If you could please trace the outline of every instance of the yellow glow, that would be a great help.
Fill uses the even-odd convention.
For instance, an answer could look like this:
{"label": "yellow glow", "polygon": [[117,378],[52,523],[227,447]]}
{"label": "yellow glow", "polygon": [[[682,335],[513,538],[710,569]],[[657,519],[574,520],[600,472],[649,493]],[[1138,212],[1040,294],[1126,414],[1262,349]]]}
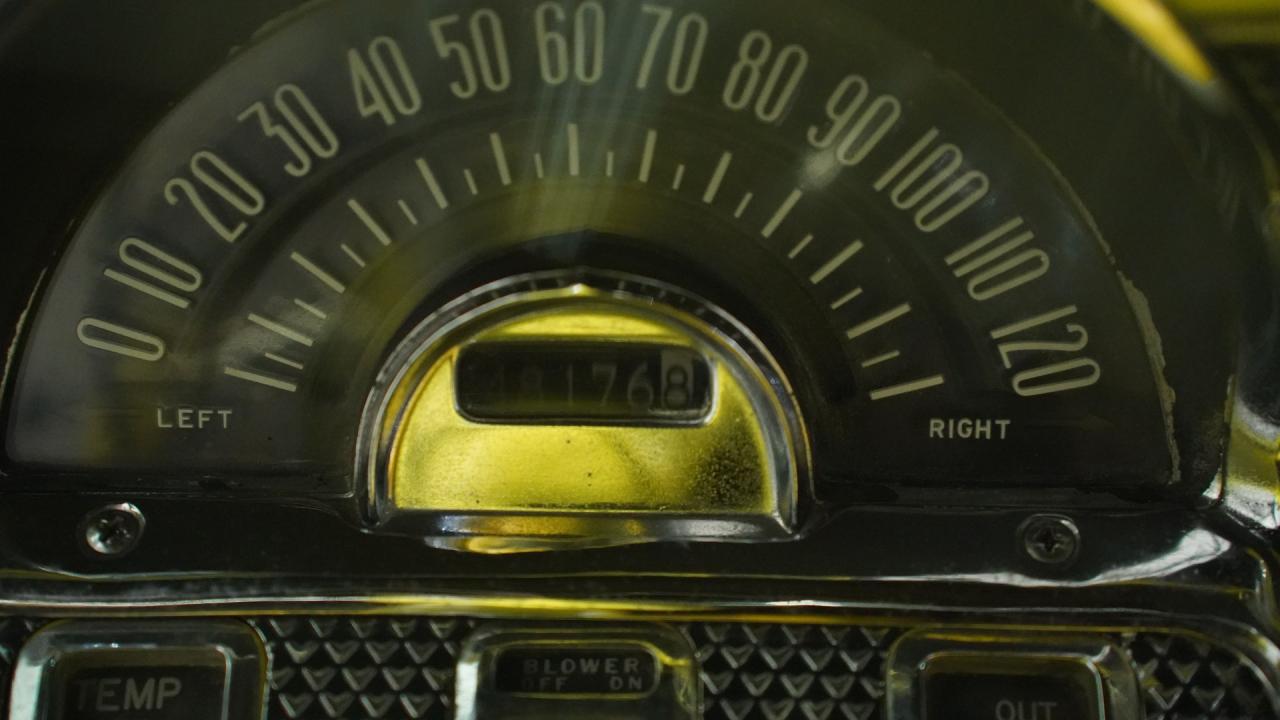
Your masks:
{"label": "yellow glow", "polygon": [[1200,85],[1210,84],[1216,76],[1208,60],[1183,30],[1169,9],[1155,0],[1098,0],[1099,5],[1145,44],[1172,70],[1187,80]]}
{"label": "yellow glow", "polygon": [[[461,415],[455,406],[454,369],[461,346],[456,346],[434,359],[407,401],[388,462],[390,500],[399,509],[501,514],[482,521],[484,536],[570,536],[583,534],[575,514],[660,514],[771,515],[778,505],[768,444],[746,388],[723,361],[712,361],[716,399],[708,417],[699,424],[674,426],[527,424],[474,423]],[[621,342],[656,342],[687,347],[692,343],[683,329],[649,318],[597,306],[567,308],[508,321],[472,339],[490,342],[537,339],[552,342],[584,336]]]}
{"label": "yellow glow", "polygon": [[686,347],[691,344],[686,336],[659,322],[645,318],[621,314],[604,310],[587,310],[565,311],[527,318],[515,323],[506,324],[484,335],[485,339],[527,339],[533,337],[547,340],[589,338],[619,338],[631,342],[651,341]]}

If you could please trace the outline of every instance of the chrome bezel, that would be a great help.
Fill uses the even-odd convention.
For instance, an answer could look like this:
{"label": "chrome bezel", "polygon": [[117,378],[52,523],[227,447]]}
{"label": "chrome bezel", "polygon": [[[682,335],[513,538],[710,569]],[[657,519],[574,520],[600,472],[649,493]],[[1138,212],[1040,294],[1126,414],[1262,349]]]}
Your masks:
{"label": "chrome bezel", "polygon": [[46,720],[55,709],[55,672],[60,665],[82,653],[154,651],[172,653],[212,651],[221,657],[225,669],[220,718],[227,720],[250,720],[260,716],[265,690],[265,652],[258,635],[244,623],[226,619],[199,620],[72,620],[56,622],[41,629],[24,645],[16,661],[9,704],[9,720]]}
{"label": "chrome bezel", "polygon": [[[811,497],[809,440],[794,392],[776,360],[747,327],[707,300],[665,283],[622,273],[577,269],[520,275],[484,285],[445,305],[413,328],[390,355],[367,397],[356,448],[356,485],[365,501],[366,517],[375,532],[418,535],[437,547],[504,552],[553,548],[584,547],[664,540],[762,541],[790,539],[800,530],[800,509]],[[573,536],[518,537],[493,533],[503,516],[487,513],[408,510],[394,503],[388,467],[396,432],[385,429],[388,417],[398,426],[402,419],[393,404],[398,392],[417,385],[430,359],[484,327],[537,308],[586,300],[613,304],[664,319],[713,349],[751,397],[752,404],[768,414],[760,420],[770,459],[770,484],[777,503],[768,515],[656,513],[622,517],[607,513],[574,512],[574,521],[584,529]],[[555,511],[540,513],[532,509],[520,517],[555,516]],[[472,540],[493,540],[481,546]]]}

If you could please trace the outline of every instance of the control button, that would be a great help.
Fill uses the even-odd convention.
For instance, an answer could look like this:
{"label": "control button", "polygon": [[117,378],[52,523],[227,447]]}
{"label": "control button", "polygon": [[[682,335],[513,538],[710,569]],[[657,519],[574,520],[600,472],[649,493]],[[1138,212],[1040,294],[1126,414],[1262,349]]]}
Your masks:
{"label": "control button", "polygon": [[179,654],[168,651],[136,650],[95,651],[73,654],[55,669],[53,689],[56,696],[52,717],[58,720],[116,720],[120,718],[182,718],[218,720],[223,717],[227,674],[222,655],[212,649],[201,649]]}
{"label": "control button", "polygon": [[991,662],[991,657],[949,657],[929,662],[923,675],[924,720],[1102,720],[1102,704],[1101,687],[1097,677],[1087,665],[1070,661],[1045,661],[1033,664],[1034,668],[983,671],[979,669]]}
{"label": "control button", "polygon": [[929,629],[910,632],[900,638],[890,650],[886,680],[888,719],[897,720],[1136,720],[1142,717],[1142,704],[1135,673],[1123,652],[1104,637],[1057,632]]}
{"label": "control button", "polygon": [[55,623],[39,631],[21,651],[15,673],[11,702],[11,720],[244,720],[261,716],[263,689],[262,650],[256,634],[242,622],[220,621],[96,621]]}
{"label": "control button", "polygon": [[652,691],[657,681],[657,665],[653,654],[645,648],[632,645],[614,647],[543,647],[533,646],[517,647],[501,652],[495,662],[494,685],[497,692],[510,693],[564,695],[568,694],[605,696],[642,695]]}
{"label": "control button", "polygon": [[520,627],[493,626],[481,629],[468,638],[461,651],[457,673],[455,706],[457,720],[563,720],[608,718],[612,720],[692,720],[698,716],[700,686],[691,647],[677,631],[660,626],[552,626]]}

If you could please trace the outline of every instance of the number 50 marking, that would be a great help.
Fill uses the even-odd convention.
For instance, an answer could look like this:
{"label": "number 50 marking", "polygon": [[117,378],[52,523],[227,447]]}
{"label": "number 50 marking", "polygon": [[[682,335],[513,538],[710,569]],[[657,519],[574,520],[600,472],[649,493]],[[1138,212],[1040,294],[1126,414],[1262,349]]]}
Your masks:
{"label": "number 50 marking", "polygon": [[450,82],[450,88],[454,95],[462,99],[472,98],[482,86],[490,92],[502,92],[509,86],[511,77],[509,58],[501,20],[492,9],[480,8],[471,15],[468,22],[471,44],[446,38],[446,29],[462,20],[459,15],[448,15],[429,21],[429,30],[440,59],[456,57],[462,79]]}

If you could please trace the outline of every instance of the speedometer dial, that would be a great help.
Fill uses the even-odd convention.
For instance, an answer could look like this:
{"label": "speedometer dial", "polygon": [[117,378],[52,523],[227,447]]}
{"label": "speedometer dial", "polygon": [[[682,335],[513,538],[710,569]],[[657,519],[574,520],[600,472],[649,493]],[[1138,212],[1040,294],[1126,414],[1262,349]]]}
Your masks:
{"label": "speedometer dial", "polygon": [[973,88],[854,9],[815,1],[796,23],[767,4],[586,2],[456,4],[327,2],[310,9],[236,56],[151,134],[80,224],[32,326],[13,400],[8,445],[12,459],[31,466],[174,473],[320,476],[333,488],[350,483],[364,398],[391,349],[424,317],[475,287],[523,273],[581,268],[628,273],[694,290],[756,333],[796,390],[820,481],[1122,486],[1167,484],[1178,476],[1171,393],[1142,289],[1128,280],[1108,248],[1147,239],[1103,236],[1045,153]]}

